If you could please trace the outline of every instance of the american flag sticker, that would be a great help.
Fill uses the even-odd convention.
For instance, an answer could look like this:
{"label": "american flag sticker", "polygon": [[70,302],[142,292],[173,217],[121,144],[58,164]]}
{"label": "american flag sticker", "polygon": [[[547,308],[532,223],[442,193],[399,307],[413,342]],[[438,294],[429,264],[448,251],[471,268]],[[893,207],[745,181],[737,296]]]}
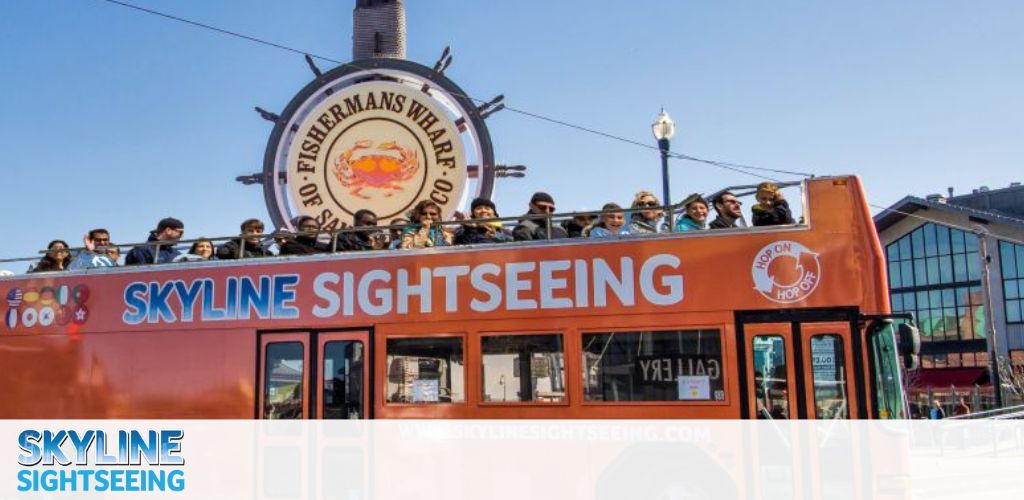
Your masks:
{"label": "american flag sticker", "polygon": [[9,307],[16,308],[20,306],[23,300],[24,296],[22,290],[19,288],[13,288],[8,292],[7,296],[7,300]]}

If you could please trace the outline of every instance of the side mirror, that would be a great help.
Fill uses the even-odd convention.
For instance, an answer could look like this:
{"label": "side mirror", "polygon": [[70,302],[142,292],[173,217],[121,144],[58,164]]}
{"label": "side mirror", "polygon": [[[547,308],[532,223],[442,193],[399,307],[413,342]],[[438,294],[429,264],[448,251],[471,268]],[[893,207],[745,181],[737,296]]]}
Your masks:
{"label": "side mirror", "polygon": [[902,355],[905,368],[909,370],[917,369],[919,362],[919,356],[921,340],[919,330],[914,326],[906,323],[902,323],[897,326],[897,332],[898,352]]}

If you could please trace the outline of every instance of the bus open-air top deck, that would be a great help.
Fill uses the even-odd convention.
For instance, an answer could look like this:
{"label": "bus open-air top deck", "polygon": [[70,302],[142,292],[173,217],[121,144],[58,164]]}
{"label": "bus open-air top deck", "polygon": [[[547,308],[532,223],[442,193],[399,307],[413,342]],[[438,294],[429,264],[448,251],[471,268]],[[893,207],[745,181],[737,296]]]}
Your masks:
{"label": "bus open-air top deck", "polygon": [[98,269],[2,279],[0,289],[7,301],[0,333],[0,418],[667,418],[905,418],[894,327],[882,318],[890,313],[883,256],[859,180],[853,176],[805,180],[803,222],[792,226],[687,232],[603,239],[573,239],[417,250],[394,250]]}

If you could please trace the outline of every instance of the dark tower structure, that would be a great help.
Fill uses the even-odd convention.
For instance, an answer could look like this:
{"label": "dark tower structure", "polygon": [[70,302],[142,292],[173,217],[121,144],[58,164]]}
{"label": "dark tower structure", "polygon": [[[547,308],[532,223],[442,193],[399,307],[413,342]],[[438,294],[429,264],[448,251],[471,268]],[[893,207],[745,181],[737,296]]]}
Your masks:
{"label": "dark tower structure", "polygon": [[358,60],[376,58],[385,58],[404,59],[406,50],[406,24],[403,0],[356,0],[356,6],[354,10],[353,31],[353,60]]}

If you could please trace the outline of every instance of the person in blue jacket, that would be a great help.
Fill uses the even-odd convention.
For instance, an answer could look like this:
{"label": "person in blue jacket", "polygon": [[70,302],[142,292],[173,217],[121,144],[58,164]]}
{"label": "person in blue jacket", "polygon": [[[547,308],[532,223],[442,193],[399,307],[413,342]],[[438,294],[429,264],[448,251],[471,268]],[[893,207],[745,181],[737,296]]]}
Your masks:
{"label": "person in blue jacket", "polygon": [[683,231],[702,230],[707,229],[706,223],[708,212],[708,204],[704,198],[698,193],[694,193],[687,197],[683,203],[685,214],[676,221],[676,231]]}

